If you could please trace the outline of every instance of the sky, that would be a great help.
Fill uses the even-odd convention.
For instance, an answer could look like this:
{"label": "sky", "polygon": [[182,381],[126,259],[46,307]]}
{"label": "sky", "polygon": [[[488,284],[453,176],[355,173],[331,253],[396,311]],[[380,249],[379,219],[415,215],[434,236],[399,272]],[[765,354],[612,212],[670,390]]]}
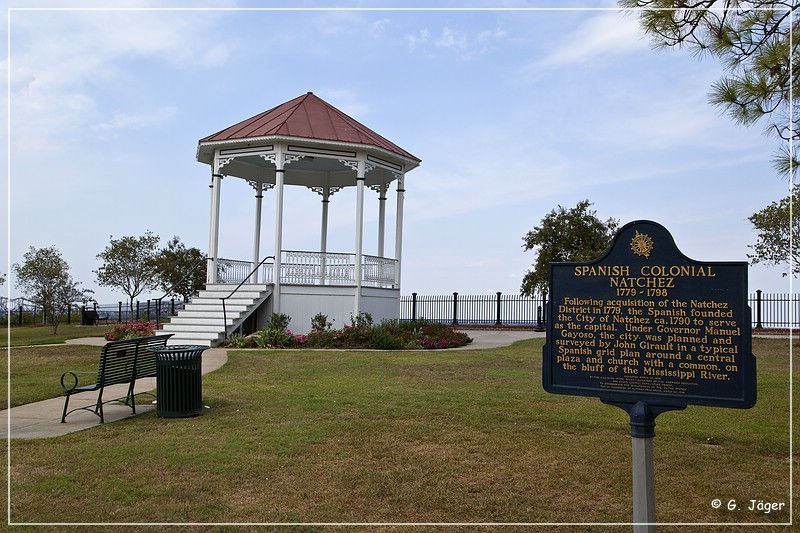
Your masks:
{"label": "sky", "polygon": [[[0,273],[8,273],[30,247],[56,246],[69,266],[72,277],[104,304],[127,299],[124,293],[98,286],[94,272],[101,264],[97,257],[113,238],[156,233],[164,246],[173,235],[205,252],[208,246],[210,167],[196,161],[197,140],[310,91],[423,160],[420,166],[406,175],[401,294],[518,294],[522,278],[536,257],[523,249],[523,237],[558,205],[570,208],[587,198],[600,219],[653,220],[667,227],[683,254],[700,261],[744,261],[757,237],[747,217],[788,194],[789,185],[771,166],[779,142],[764,135],[764,124],[741,127],[707,102],[710,85],[724,73],[717,61],[678,50],[654,50],[637,25],[635,13],[621,13],[613,1],[422,2],[418,5],[447,9],[388,9],[409,2],[351,2],[348,9],[321,9],[331,2],[113,2],[83,2],[10,0],[4,16],[6,119],[2,154],[7,186],[0,188],[8,246],[0,248]],[[253,189],[237,178],[228,178],[222,188],[220,257],[251,260],[255,203]],[[287,188],[283,243],[286,250],[319,250],[320,196],[305,188]],[[355,252],[355,191],[346,189],[331,197],[328,251]],[[748,291],[787,292],[793,288],[782,267],[750,266]],[[377,253],[377,193],[366,191],[365,254]],[[261,250],[272,250],[275,191],[268,191],[264,200]],[[387,250],[394,250],[394,200],[387,205]],[[11,275],[1,291],[14,298],[20,294]]]}

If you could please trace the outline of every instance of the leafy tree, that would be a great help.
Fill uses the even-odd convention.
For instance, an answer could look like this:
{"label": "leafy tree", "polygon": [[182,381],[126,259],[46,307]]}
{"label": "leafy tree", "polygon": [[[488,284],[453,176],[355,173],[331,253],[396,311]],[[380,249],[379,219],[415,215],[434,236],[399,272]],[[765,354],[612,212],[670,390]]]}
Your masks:
{"label": "leafy tree", "polygon": [[[749,245],[756,253],[748,256],[753,264],[761,262],[773,265],[785,266],[790,264],[793,276],[800,274],[800,252],[797,247],[797,243],[800,243],[800,217],[791,217],[791,205],[800,206],[800,186],[794,186],[792,194],[781,200],[772,203],[749,218],[758,233],[758,241],[753,245]],[[786,271],[782,275],[787,276]]]}
{"label": "leafy tree", "polygon": [[98,285],[120,290],[129,296],[130,309],[133,310],[134,299],[140,294],[157,288],[158,282],[156,258],[158,257],[158,245],[160,238],[148,230],[145,235],[139,237],[125,236],[115,240],[112,235],[109,245],[96,257],[103,261],[103,265],[95,272]]}
{"label": "leafy tree", "polygon": [[174,236],[160,252],[156,260],[159,282],[159,288],[169,295],[181,296],[185,302],[205,287],[206,275],[206,266],[200,262],[206,257],[197,247],[186,248],[178,236]]}
{"label": "leafy tree", "polygon": [[69,273],[70,267],[62,258],[60,253],[55,246],[38,249],[31,247],[24,257],[24,262],[20,264],[16,263],[12,266],[16,279],[16,286],[20,289],[33,301],[41,307],[53,326],[53,334],[56,334],[60,318],[69,308],[72,304],[78,301],[85,301],[91,291],[79,289],[79,284],[73,281]]}
{"label": "leafy tree", "polygon": [[652,39],[655,48],[684,48],[699,56],[709,54],[720,61],[728,73],[710,87],[709,102],[724,110],[735,122],[749,126],[764,118],[768,119],[767,131],[788,143],[774,159],[776,169],[782,174],[797,170],[798,163],[793,148],[800,138],[800,91],[791,92],[791,86],[800,87],[800,17],[792,13],[800,9],[797,0],[617,0],[622,8],[643,8],[637,12],[641,26]]}
{"label": "leafy tree", "polygon": [[617,220],[610,218],[604,222],[597,218],[595,211],[588,209],[592,204],[587,200],[583,200],[569,210],[560,205],[545,216],[539,225],[525,235],[523,247],[524,251],[535,250],[536,256],[533,270],[529,270],[522,279],[521,294],[531,296],[537,293],[547,293],[550,262],[589,261],[595,259],[606,251],[619,224]]}

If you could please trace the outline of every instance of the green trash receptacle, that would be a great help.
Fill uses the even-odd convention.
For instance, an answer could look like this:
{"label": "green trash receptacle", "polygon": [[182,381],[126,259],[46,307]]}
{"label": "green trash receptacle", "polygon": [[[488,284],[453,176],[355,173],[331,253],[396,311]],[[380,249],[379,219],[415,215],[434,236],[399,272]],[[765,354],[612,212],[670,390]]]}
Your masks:
{"label": "green trash receptacle", "polygon": [[156,414],[160,417],[189,417],[201,414],[202,410],[202,353],[209,346],[191,345],[173,345],[164,347],[149,349],[156,354]]}

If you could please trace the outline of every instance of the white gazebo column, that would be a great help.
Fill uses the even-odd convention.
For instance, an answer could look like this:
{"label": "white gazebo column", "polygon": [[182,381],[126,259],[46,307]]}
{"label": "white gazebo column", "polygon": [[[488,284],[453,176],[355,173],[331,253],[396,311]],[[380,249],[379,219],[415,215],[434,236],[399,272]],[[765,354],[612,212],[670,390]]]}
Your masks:
{"label": "white gazebo column", "polygon": [[330,199],[330,188],[328,184],[328,177],[326,176],[321,192],[322,196],[322,207],[321,226],[320,249],[321,254],[320,263],[320,282],[323,286],[326,284],[326,257],[327,245],[328,223],[328,216]]}
{"label": "white gazebo column", "polygon": [[320,251],[323,253],[327,251],[328,218],[331,189],[329,185],[329,173],[326,172],[322,188],[317,190],[319,191],[322,197],[321,233],[320,244]]}
{"label": "white gazebo column", "polygon": [[266,188],[265,184],[256,181],[250,183],[256,190],[255,200],[256,198],[254,236],[253,251],[253,265],[254,271],[250,281],[252,283],[258,283],[259,279],[258,269],[256,267],[260,261],[260,249],[261,227],[263,192]]}
{"label": "white gazebo column", "polygon": [[402,244],[403,222],[403,211],[404,195],[405,191],[404,186],[404,174],[399,174],[397,181],[397,195],[396,218],[395,254],[395,259],[397,263],[395,275],[395,288],[400,289],[400,282],[402,259]]}
{"label": "white gazebo column", "polygon": [[275,244],[273,278],[273,313],[280,313],[280,307],[281,268],[282,260],[282,242],[283,208],[284,176],[284,159],[283,150],[279,147],[276,155],[275,162],[276,167],[275,174],[276,203],[275,226]]}
{"label": "white gazebo column", "polygon": [[209,224],[209,240],[208,253],[211,260],[210,264],[207,264],[207,283],[217,283],[217,278],[218,245],[219,241],[219,222],[220,206],[221,186],[222,176],[219,171],[221,167],[220,160],[218,153],[215,155],[212,167],[211,194]]}
{"label": "white gazebo column", "polygon": [[384,258],[385,229],[386,193],[388,186],[386,183],[381,183],[378,190],[379,194],[379,215],[378,238],[378,249],[377,253],[379,257]]}
{"label": "white gazebo column", "polygon": [[362,280],[363,246],[363,225],[364,203],[365,167],[365,161],[361,157],[358,162],[356,179],[357,185],[356,212],[356,234],[355,245],[356,249],[355,266],[355,275],[356,289],[354,311],[354,316],[358,316],[360,311]]}

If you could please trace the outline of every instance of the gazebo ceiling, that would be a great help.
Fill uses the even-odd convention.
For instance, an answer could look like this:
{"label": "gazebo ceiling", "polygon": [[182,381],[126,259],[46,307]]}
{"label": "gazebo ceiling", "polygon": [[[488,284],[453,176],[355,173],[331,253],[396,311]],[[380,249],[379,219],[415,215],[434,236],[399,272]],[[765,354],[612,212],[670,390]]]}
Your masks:
{"label": "gazebo ceiling", "polygon": [[276,144],[281,144],[285,153],[291,158],[285,167],[285,183],[291,185],[319,185],[324,178],[331,187],[353,186],[353,169],[342,161],[354,161],[357,153],[366,153],[369,170],[365,176],[367,185],[377,185],[391,181],[399,174],[415,168],[421,160],[309,92],[297,98],[201,139],[198,143],[197,160],[212,165],[216,150],[220,150],[220,157],[225,162],[221,173],[263,183],[275,183],[275,167],[266,154],[274,152]]}

